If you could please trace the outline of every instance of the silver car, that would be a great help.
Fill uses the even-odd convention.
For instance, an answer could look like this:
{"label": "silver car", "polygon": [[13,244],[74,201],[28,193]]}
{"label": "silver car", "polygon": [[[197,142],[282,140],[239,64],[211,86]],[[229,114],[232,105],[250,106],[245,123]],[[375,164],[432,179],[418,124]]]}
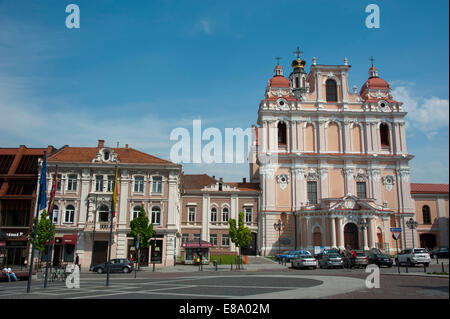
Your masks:
{"label": "silver car", "polygon": [[333,268],[337,267],[340,268],[344,268],[344,265],[343,260],[339,254],[333,254],[335,253],[331,254],[327,254],[323,255],[319,263],[320,268]]}
{"label": "silver car", "polygon": [[310,267],[314,269],[317,269],[318,263],[317,265],[317,261],[313,256],[309,255],[299,255],[298,257],[292,260],[292,268],[308,268]]}

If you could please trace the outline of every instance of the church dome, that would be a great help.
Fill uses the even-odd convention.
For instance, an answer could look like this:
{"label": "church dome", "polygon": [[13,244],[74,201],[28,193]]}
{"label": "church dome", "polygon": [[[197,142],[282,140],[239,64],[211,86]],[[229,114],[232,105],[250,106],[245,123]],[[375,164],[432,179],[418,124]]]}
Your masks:
{"label": "church dome", "polygon": [[290,87],[290,83],[288,79],[281,75],[276,75],[269,80],[269,86],[274,87]]}

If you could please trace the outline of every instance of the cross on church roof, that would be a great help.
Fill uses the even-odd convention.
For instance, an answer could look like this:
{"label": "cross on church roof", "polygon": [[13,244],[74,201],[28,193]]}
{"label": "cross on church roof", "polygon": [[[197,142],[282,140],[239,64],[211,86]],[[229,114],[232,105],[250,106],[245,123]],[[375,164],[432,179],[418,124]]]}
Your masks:
{"label": "cross on church roof", "polygon": [[371,58],[369,59],[371,62],[373,68],[373,61],[375,61],[375,60],[372,55]]}
{"label": "cross on church roof", "polygon": [[277,60],[277,65],[279,65],[279,60],[282,58],[279,57],[274,58]]}
{"label": "cross on church roof", "polygon": [[299,48],[298,46],[295,52],[294,50],[294,53],[297,57],[298,59],[302,53],[303,53]]}

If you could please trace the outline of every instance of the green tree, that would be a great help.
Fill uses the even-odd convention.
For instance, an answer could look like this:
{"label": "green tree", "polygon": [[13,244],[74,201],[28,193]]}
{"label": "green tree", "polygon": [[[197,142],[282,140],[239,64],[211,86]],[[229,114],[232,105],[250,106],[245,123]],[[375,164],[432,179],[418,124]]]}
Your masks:
{"label": "green tree", "polygon": [[241,258],[241,248],[250,244],[251,240],[252,240],[250,228],[244,226],[244,216],[245,216],[243,212],[239,213],[238,227],[236,227],[236,220],[234,219],[230,219],[229,222],[229,227],[230,225],[229,232],[230,240],[238,247],[239,251],[239,261]]}
{"label": "green tree", "polygon": [[137,251],[138,255],[142,249],[150,248],[150,243],[151,239],[154,235],[153,224],[151,224],[148,217],[142,204],[138,217],[134,219],[130,222],[131,234],[135,241],[135,246],[136,248],[137,238],[139,233],[139,250]]}
{"label": "green tree", "polygon": [[[51,221],[47,214],[46,210],[43,210],[37,225],[37,228],[33,230],[31,234],[32,238],[34,238],[36,232],[36,244],[34,248],[39,251],[39,260],[41,260],[42,251],[44,252],[49,238]],[[55,234],[55,225],[52,224],[52,228],[51,239],[53,239]],[[37,216],[33,220],[33,225],[35,225],[36,220]]]}

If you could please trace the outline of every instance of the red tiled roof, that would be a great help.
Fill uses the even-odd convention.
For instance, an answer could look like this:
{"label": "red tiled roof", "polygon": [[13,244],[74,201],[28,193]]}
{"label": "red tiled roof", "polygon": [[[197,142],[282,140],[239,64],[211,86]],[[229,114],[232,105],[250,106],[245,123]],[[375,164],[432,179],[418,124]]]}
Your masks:
{"label": "red tiled roof", "polygon": [[269,80],[269,86],[274,87],[290,87],[290,84],[288,79],[280,75],[276,75]]}
{"label": "red tiled roof", "polygon": [[235,183],[232,182],[228,183],[224,183],[231,186],[237,188],[242,191],[258,191],[260,190],[259,183]]}
{"label": "red tiled roof", "polygon": [[435,184],[415,183],[411,183],[411,193],[418,194],[416,193],[429,194],[435,193],[444,194],[448,194],[449,192],[449,184]]}
{"label": "red tiled roof", "polygon": [[186,189],[190,189],[199,190],[203,188],[212,184],[216,184],[217,180],[211,177],[206,174],[197,174],[187,175],[183,174],[182,177],[183,188]]}
{"label": "red tiled roof", "polygon": [[[96,147],[65,147],[53,155],[48,158],[48,162],[63,162],[90,163],[95,158],[96,154],[102,148]],[[121,163],[134,164],[153,164],[172,165],[176,165],[176,164],[142,152],[131,148],[112,148],[113,151],[118,154],[118,158]]]}

